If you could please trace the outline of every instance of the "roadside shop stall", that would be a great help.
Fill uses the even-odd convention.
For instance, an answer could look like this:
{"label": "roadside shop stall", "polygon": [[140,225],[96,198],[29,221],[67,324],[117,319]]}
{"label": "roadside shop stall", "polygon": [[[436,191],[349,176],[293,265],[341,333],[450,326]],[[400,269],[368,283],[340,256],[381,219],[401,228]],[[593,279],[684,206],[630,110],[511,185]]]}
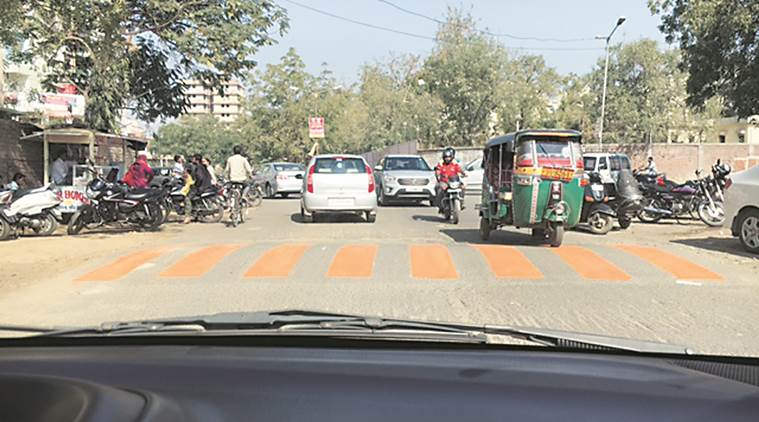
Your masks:
{"label": "roadside shop stall", "polygon": [[92,162],[96,171],[103,175],[108,175],[113,168],[118,171],[115,177],[122,178],[130,164],[134,161],[137,151],[148,149],[148,140],[141,138],[98,132],[89,129],[67,128],[59,128],[40,131],[21,137],[22,141],[42,143],[43,185],[53,182],[53,169],[54,161],[60,158],[65,164],[66,173],[64,178],[55,184],[60,188],[63,198],[63,202],[60,206],[61,213],[71,214],[81,205],[88,202],[85,192],[85,187],[92,177],[88,169],[88,160]]}

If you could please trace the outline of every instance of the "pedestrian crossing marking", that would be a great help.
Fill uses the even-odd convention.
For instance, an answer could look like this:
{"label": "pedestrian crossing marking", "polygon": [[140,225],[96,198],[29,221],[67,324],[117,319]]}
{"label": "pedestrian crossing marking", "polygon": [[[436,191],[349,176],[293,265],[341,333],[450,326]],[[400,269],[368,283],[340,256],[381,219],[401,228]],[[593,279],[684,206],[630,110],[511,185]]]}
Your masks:
{"label": "pedestrian crossing marking", "polygon": [[447,246],[436,244],[430,244],[428,245],[409,245],[411,273],[412,278],[429,279],[458,279],[459,277]]}
{"label": "pedestrian crossing marking", "polygon": [[543,275],[539,269],[533,265],[531,261],[520,251],[516,247],[504,245],[471,245],[474,249],[478,250],[485,260],[496,278],[527,279],[542,279]]}
{"label": "pedestrian crossing marking", "polygon": [[169,249],[163,248],[152,249],[135,252],[121,257],[106,265],[92,271],[76,279],[76,281],[111,281],[119,279],[125,276],[141,266],[165,253]]}
{"label": "pedestrian crossing marking", "polygon": [[245,274],[246,278],[259,277],[288,277],[310,245],[300,244],[285,244],[287,245],[276,246],[268,251],[261,257],[257,261]]}
{"label": "pedestrian crossing marking", "polygon": [[[547,278],[536,261],[525,256],[519,247],[508,245],[469,245],[481,255],[496,279],[535,280]],[[417,279],[456,280],[460,277],[451,255],[461,250],[446,244],[415,244],[408,246],[410,276]],[[722,281],[723,277],[689,260],[657,248],[632,245],[616,245],[617,248],[638,258],[673,276],[677,280],[705,280]],[[573,245],[564,246],[550,250],[581,277],[588,280],[629,281],[632,277],[612,262],[587,248]],[[313,274],[314,277],[341,278],[370,278],[375,276],[375,263],[380,244],[345,244],[335,253],[325,274]],[[231,254],[244,246],[237,244],[216,244],[188,253],[159,273],[160,277],[176,277],[197,278],[202,277],[212,270]],[[291,275],[311,245],[305,244],[282,244],[269,248],[244,274],[245,278],[264,277],[285,278]],[[114,281],[143,269],[152,273],[155,259],[175,248],[153,248],[130,253],[74,279],[78,281]],[[557,278],[557,274],[548,274],[548,278]]]}
{"label": "pedestrian crossing marking", "polygon": [[367,278],[371,277],[373,273],[375,259],[378,248],[376,244],[372,245],[350,245],[344,246],[337,251],[332,261],[327,274],[330,277]]}
{"label": "pedestrian crossing marking", "polygon": [[618,267],[591,250],[584,247],[565,245],[551,250],[561,258],[563,262],[569,266],[583,278],[593,280],[622,281],[627,281],[632,278]]}
{"label": "pedestrian crossing marking", "polygon": [[229,254],[241,248],[241,245],[231,244],[221,244],[217,245],[209,246],[188,254],[170,267],[159,274],[163,277],[201,277],[209,271]]}
{"label": "pedestrian crossing marking", "polygon": [[673,254],[666,252],[659,248],[630,245],[617,245],[618,248],[650,263],[664,271],[671,274],[678,280],[699,280],[722,281],[722,276],[713,272],[702,266]]}

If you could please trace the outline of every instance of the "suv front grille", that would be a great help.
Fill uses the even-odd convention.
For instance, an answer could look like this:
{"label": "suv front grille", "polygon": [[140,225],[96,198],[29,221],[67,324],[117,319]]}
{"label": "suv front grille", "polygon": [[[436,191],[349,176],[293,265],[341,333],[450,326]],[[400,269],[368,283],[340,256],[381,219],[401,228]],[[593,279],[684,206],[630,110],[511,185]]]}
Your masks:
{"label": "suv front grille", "polygon": [[428,179],[426,178],[401,178],[397,180],[400,185],[409,186],[424,186],[428,184]]}

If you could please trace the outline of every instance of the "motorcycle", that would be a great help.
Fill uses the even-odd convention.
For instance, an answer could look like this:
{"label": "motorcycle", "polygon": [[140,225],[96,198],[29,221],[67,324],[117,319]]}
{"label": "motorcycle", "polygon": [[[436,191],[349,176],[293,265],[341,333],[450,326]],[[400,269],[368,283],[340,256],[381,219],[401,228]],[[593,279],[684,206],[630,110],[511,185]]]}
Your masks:
{"label": "motorcycle", "polygon": [[613,222],[617,215],[613,209],[608,205],[609,199],[603,182],[599,173],[595,172],[591,172],[586,175],[588,182],[584,189],[584,200],[581,212],[580,222],[586,223],[593,234],[607,234],[613,227]]}
{"label": "motorcycle", "polygon": [[636,178],[643,193],[642,209],[638,212],[637,216],[640,221],[648,223],[655,223],[664,218],[673,218],[677,219],[689,215],[696,214],[698,205],[701,201],[699,197],[696,183],[690,181],[683,184],[677,184],[668,180],[660,175],[655,176],[636,174]]}
{"label": "motorcycle", "polygon": [[462,208],[463,194],[463,185],[458,175],[454,175],[449,177],[447,182],[443,182],[443,186],[441,187],[444,191],[439,205],[439,212],[443,214],[445,219],[453,224],[458,224]]}
{"label": "motorcycle", "polygon": [[609,199],[609,205],[617,215],[618,223],[622,229],[627,229],[631,224],[632,220],[642,208],[641,203],[643,196],[638,187],[637,182],[629,170],[620,170],[615,183],[616,191],[614,197]]}
{"label": "motorcycle", "polygon": [[26,229],[30,229],[37,235],[45,236],[52,235],[57,229],[62,216],[57,207],[62,201],[60,192],[53,184],[48,186],[9,194],[5,193],[1,196],[5,202],[0,209],[0,240],[5,240],[14,233],[20,234]]}
{"label": "motorcycle", "polygon": [[[218,187],[215,186],[202,193],[194,193],[191,199],[192,203],[192,213],[191,217],[199,221],[206,222],[220,222],[224,215],[223,194]],[[166,182],[165,191],[166,192],[164,202],[166,207],[170,210],[181,216],[185,216],[185,196],[182,192],[185,183],[180,179],[175,179]]]}
{"label": "motorcycle", "polygon": [[161,206],[162,191],[157,189],[129,189],[123,183],[107,180],[92,169],[88,169],[94,177],[86,186],[85,193],[90,202],[81,206],[71,217],[67,229],[68,235],[78,235],[85,227],[90,229],[104,225],[115,224],[129,224],[153,230],[158,228],[164,222],[164,212]]}
{"label": "motorcycle", "polygon": [[[724,199],[724,191],[729,186],[727,176],[731,173],[730,165],[724,164],[718,159],[715,165],[712,166],[711,175],[697,181],[699,192],[702,199],[697,208],[697,213],[700,219],[706,224],[712,227],[721,226],[725,222]],[[701,172],[700,170],[695,173],[700,176]]]}

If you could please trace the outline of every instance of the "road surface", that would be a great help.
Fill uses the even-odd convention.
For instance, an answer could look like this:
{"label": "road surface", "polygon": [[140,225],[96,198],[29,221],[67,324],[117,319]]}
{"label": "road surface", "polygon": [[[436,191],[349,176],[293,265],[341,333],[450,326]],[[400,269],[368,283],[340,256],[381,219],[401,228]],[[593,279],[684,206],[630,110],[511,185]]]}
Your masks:
{"label": "road surface", "polygon": [[[299,220],[297,199],[266,200],[262,206],[249,212],[247,223],[234,229],[221,224],[167,225],[163,235],[109,252],[105,240],[128,234],[88,234],[76,240],[78,252],[86,256],[90,244],[100,249],[96,259],[83,260],[60,273],[0,294],[0,322],[51,326],[93,324],[109,321],[194,315],[220,312],[289,309],[303,309],[379,315],[389,317],[531,326],[615,335],[688,345],[698,352],[759,355],[759,289],[759,260],[739,252],[735,241],[697,224],[632,225],[631,229],[598,236],[580,232],[568,232],[560,249],[534,243],[526,230],[503,230],[493,233],[488,243],[478,241],[476,212],[472,198],[459,225],[443,223],[433,208],[406,206],[380,208],[375,225],[350,216],[337,216],[307,224]],[[35,254],[32,239],[18,239],[14,250]]]}

